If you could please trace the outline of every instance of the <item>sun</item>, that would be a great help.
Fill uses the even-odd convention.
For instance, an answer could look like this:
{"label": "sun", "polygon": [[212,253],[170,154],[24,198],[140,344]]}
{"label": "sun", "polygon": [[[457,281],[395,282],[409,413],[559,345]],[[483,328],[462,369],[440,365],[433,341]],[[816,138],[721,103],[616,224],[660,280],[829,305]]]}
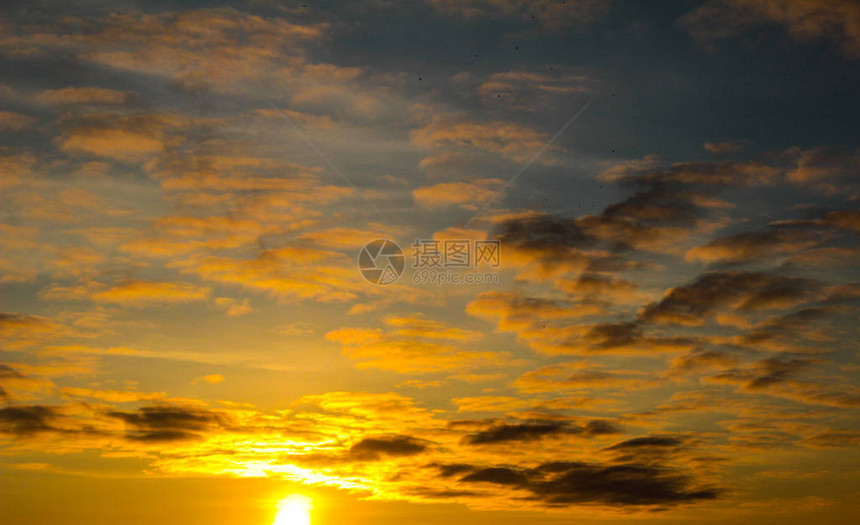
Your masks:
{"label": "sun", "polygon": [[278,505],[278,510],[272,525],[311,525],[311,518],[310,513],[312,506],[312,500],[304,495],[294,494],[283,498]]}

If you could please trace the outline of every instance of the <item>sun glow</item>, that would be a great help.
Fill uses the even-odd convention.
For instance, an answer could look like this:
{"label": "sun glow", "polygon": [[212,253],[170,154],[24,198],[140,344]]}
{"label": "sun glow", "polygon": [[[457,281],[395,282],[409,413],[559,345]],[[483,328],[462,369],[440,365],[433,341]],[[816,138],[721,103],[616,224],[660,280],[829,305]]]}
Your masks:
{"label": "sun glow", "polygon": [[311,525],[311,517],[310,513],[312,506],[312,500],[306,496],[295,494],[286,497],[278,503],[278,510],[272,525]]}

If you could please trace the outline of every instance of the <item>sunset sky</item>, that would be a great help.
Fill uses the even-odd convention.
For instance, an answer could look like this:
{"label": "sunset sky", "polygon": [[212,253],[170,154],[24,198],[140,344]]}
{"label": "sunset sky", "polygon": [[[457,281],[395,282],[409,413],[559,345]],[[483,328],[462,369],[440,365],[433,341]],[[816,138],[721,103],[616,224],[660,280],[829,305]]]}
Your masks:
{"label": "sunset sky", "polygon": [[[346,0],[342,1],[4,0],[0,19],[0,523],[12,525],[185,525],[620,524],[846,524],[860,514],[860,333],[860,4],[852,0]],[[465,267],[448,258],[427,259],[426,248],[459,244],[472,251]],[[498,247],[497,262],[475,260],[481,246]]]}

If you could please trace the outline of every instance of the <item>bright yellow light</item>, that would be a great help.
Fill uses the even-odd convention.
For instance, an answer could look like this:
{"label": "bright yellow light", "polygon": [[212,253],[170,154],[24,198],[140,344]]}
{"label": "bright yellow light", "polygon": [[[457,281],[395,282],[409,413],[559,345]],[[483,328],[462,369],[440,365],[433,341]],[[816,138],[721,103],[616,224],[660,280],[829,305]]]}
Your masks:
{"label": "bright yellow light", "polygon": [[272,525],[311,525],[310,511],[312,507],[312,500],[305,496],[295,494],[287,497],[280,501],[278,505],[278,510]]}

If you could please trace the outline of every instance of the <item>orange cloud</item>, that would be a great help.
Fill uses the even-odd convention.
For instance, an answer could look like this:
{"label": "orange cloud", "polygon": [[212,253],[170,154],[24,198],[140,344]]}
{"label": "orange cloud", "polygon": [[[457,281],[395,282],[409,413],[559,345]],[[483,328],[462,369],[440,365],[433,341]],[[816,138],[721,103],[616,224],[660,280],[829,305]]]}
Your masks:
{"label": "orange cloud", "polygon": [[625,390],[633,390],[658,387],[660,382],[644,378],[640,375],[623,372],[610,372],[589,369],[581,363],[575,362],[544,366],[536,370],[527,372],[514,381],[514,386],[524,392],[548,392],[562,390],[590,390],[595,389],[618,388]]}
{"label": "orange cloud", "polygon": [[418,188],[413,191],[413,198],[416,204],[425,208],[436,208],[455,205],[468,210],[476,210],[491,200],[503,186],[503,181],[499,179],[480,179],[475,181],[465,182],[451,182]]}
{"label": "orange cloud", "polygon": [[722,142],[708,142],[703,144],[702,147],[709,153],[713,155],[726,155],[738,153],[745,149],[745,143],[734,141],[724,141]]}
{"label": "orange cloud", "polygon": [[355,366],[360,369],[371,368],[394,371],[400,373],[427,373],[458,369],[471,369],[498,365],[507,359],[507,354],[473,350],[465,350],[443,342],[447,340],[462,342],[478,338],[474,332],[450,328],[437,322],[419,318],[394,318],[389,320],[388,324],[406,327],[387,333],[377,329],[361,328],[343,328],[326,333],[326,338],[341,344],[343,354],[360,362]]}
{"label": "orange cloud", "polygon": [[680,21],[695,37],[704,41],[742,35],[761,25],[772,24],[782,26],[789,36],[799,41],[830,40],[835,44],[850,58],[860,57],[860,6],[851,0],[709,0],[695,10],[683,16]]}
{"label": "orange cloud", "polygon": [[[522,125],[510,122],[499,122],[481,123],[472,121],[463,117],[449,116],[440,116],[435,118],[423,128],[416,129],[410,132],[410,138],[415,144],[427,148],[449,147],[456,148],[471,148],[497,154],[519,162],[524,162],[533,154],[539,151],[547,141],[548,137],[544,134]],[[545,157],[543,161],[548,162],[550,157]]]}
{"label": "orange cloud", "polygon": [[355,299],[359,294],[367,291],[368,287],[354,266],[354,261],[341,253],[300,246],[285,246],[278,249],[261,251],[257,257],[252,259],[242,259],[226,257],[206,256],[195,257],[188,260],[170,263],[171,267],[179,269],[182,273],[193,274],[209,281],[235,284],[279,298],[295,300],[312,299],[323,301],[344,301]]}
{"label": "orange cloud", "polygon": [[535,111],[542,108],[555,107],[559,100],[553,97],[568,97],[574,94],[591,92],[599,84],[599,80],[586,76],[558,73],[551,75],[533,71],[510,71],[501,73],[493,73],[478,86],[478,93],[483,97],[485,104],[489,105],[497,100],[507,108]]}
{"label": "orange cloud", "polygon": [[155,116],[114,121],[114,120],[76,126],[64,132],[58,139],[61,149],[70,153],[84,153],[126,161],[140,160],[163,151],[166,139],[164,127],[170,122]]}
{"label": "orange cloud", "polygon": [[3,341],[4,347],[11,349],[17,349],[33,345],[42,341],[70,334],[71,330],[65,326],[53,320],[44,317],[31,315],[0,312],[0,337]]}
{"label": "orange cloud", "polygon": [[225,379],[223,375],[219,374],[208,374],[203,376],[195,378],[193,381],[194,385],[203,382],[211,384],[215,384],[223,382]]}
{"label": "orange cloud", "polygon": [[481,339],[484,335],[480,332],[456,328],[448,326],[443,323],[426,318],[421,315],[387,317],[384,321],[387,325],[393,326],[398,328],[397,335],[408,337],[419,337],[433,339],[441,339],[467,341],[471,341]]}
{"label": "orange cloud", "polygon": [[5,111],[0,111],[0,132],[19,131],[32,127],[35,123],[35,119],[31,117],[13,112]]}
{"label": "orange cloud", "polygon": [[206,299],[209,295],[209,289],[188,283],[155,282],[145,281],[129,281],[100,292],[93,294],[92,298],[98,302],[122,304],[134,307],[150,306],[160,304],[183,303]]}
{"label": "orange cloud", "polygon": [[216,307],[227,315],[230,316],[240,316],[251,312],[255,310],[251,305],[250,300],[246,298],[241,301],[238,301],[232,298],[224,297],[219,297],[215,299]]}
{"label": "orange cloud", "polygon": [[562,304],[553,300],[519,295],[511,292],[499,292],[491,291],[479,294],[477,298],[468,304],[466,308],[467,313],[479,317],[496,321],[498,330],[503,331],[517,331],[553,320],[574,318],[582,316],[597,314],[603,311],[600,307],[591,305],[576,305]]}
{"label": "orange cloud", "polygon": [[131,94],[130,92],[120,91],[98,87],[70,87],[62,89],[40,91],[35,100],[43,104],[69,105],[80,104],[123,104],[128,100]]}
{"label": "orange cloud", "polygon": [[111,403],[131,403],[145,401],[157,401],[166,399],[168,397],[166,393],[162,392],[140,392],[128,390],[97,390],[88,388],[72,387],[63,387],[59,390],[64,397],[94,399]]}

